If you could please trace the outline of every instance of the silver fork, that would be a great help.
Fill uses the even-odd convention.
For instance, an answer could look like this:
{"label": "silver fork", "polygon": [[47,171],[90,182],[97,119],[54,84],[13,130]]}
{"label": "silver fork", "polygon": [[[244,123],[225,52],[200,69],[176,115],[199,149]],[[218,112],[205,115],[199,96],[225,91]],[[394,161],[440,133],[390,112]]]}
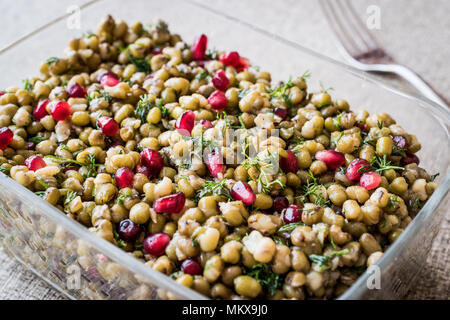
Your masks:
{"label": "silver fork", "polygon": [[378,44],[367,28],[359,18],[349,0],[320,0],[321,7],[332,29],[339,40],[339,46],[342,52],[352,66],[364,71],[388,73],[393,73],[402,77],[410,83],[427,98],[443,106],[447,106],[447,104],[423,79],[410,69],[402,65],[396,63]]}

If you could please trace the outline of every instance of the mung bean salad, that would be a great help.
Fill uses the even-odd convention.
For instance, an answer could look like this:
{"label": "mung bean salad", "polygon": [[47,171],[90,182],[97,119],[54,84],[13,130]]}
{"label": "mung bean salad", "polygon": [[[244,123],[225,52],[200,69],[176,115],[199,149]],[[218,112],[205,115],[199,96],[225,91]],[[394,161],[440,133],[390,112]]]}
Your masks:
{"label": "mung bean salad", "polygon": [[[179,35],[170,33],[165,22],[156,20],[148,26],[138,22],[131,25],[108,16],[100,23],[97,33],[87,33],[80,38],[71,40],[63,58],[51,57],[40,66],[41,76],[25,80],[23,88],[6,88],[0,94],[0,170],[87,228],[99,237],[116,245],[148,266],[171,277],[181,284],[215,299],[331,299],[339,296],[369,267],[376,264],[390,244],[396,240],[438,186],[431,175],[419,166],[418,152],[421,146],[415,135],[406,132],[388,113],[370,114],[365,110],[351,111],[348,101],[335,97],[332,89],[308,90],[308,72],[273,85],[270,74],[260,70],[235,51],[221,52],[208,48],[206,35],[199,35],[191,44],[183,41]],[[225,141],[230,132],[241,140]]]}

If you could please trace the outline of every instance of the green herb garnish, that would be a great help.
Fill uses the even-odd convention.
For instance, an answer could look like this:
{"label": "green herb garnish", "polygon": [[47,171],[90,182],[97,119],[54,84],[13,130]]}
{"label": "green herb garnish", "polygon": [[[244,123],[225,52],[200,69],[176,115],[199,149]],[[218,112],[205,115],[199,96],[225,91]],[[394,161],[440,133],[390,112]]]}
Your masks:
{"label": "green herb garnish", "polygon": [[243,268],[243,274],[251,277],[258,281],[267,291],[270,295],[274,295],[277,289],[281,288],[284,282],[284,276],[280,274],[273,272],[269,264],[265,264],[259,263],[261,264],[257,264],[250,268]]}
{"label": "green herb garnish", "polygon": [[0,172],[1,172],[6,175],[8,175],[10,171],[10,168],[8,168],[0,167]]}
{"label": "green herb garnish", "polygon": [[50,188],[49,187],[43,180],[37,180],[39,184],[45,188],[46,189]]}
{"label": "green herb garnish", "polygon": [[60,59],[56,57],[51,57],[47,59],[46,62],[48,65],[52,65],[50,64],[55,63],[59,61],[60,61]]}
{"label": "green herb garnish", "polygon": [[[291,232],[296,229],[296,228],[300,226],[304,226],[305,224],[302,222],[294,222],[296,223],[292,223],[284,225],[277,230],[277,233],[287,232]],[[299,210],[303,210],[301,209],[296,209]]]}
{"label": "green herb garnish", "polygon": [[306,197],[313,195],[317,198],[316,199],[313,204],[315,204],[322,207],[330,205],[330,201],[325,199],[320,189],[323,186],[318,184],[317,179],[311,171],[310,169],[308,174],[311,179],[303,186],[303,196]]}
{"label": "green herb garnish", "polygon": [[66,196],[66,198],[64,202],[64,205],[68,205],[69,204],[78,196],[77,192],[73,191],[69,191]]}
{"label": "green herb garnish", "polygon": [[271,93],[270,91],[270,97],[274,98],[275,97],[281,97],[285,102],[287,107],[291,107],[292,105],[292,103],[287,92],[288,90],[294,86],[294,84],[292,81],[291,76],[288,81],[284,84],[275,88]]}
{"label": "green herb garnish", "polygon": [[31,137],[31,138],[27,140],[30,142],[32,142],[36,144],[41,143],[43,141],[45,141],[45,138],[40,136],[34,136],[36,137]]}
{"label": "green herb garnish", "polygon": [[314,255],[316,254],[309,255],[309,259],[313,262],[316,263],[319,268],[318,272],[322,272],[328,268],[329,268],[329,264],[331,259],[334,257],[339,257],[341,256],[349,253],[349,249],[345,249],[338,251],[334,251],[325,255]]}
{"label": "green herb garnish", "polygon": [[196,195],[196,199],[200,200],[203,197],[207,195],[213,195],[224,196],[229,199],[231,199],[231,193],[229,189],[225,184],[227,180],[223,180],[218,182],[211,181],[207,181],[204,185],[202,189],[198,190]]}
{"label": "green herb garnish", "polygon": [[136,66],[138,71],[141,72],[148,74],[151,72],[151,68],[149,63],[144,59],[140,59],[136,58],[131,55],[129,55],[128,58],[130,62]]}
{"label": "green herb garnish", "polygon": [[24,80],[23,79],[24,85],[24,90],[25,90],[29,92],[31,92],[33,88],[33,86],[28,78]]}
{"label": "green herb garnish", "polygon": [[132,196],[132,193],[131,192],[128,192],[120,194],[118,198],[117,199],[117,204],[122,205],[123,205],[123,201],[128,197]]}
{"label": "green herb garnish", "polygon": [[44,198],[46,193],[45,191],[38,191],[33,193],[35,193],[35,194],[42,198]]}
{"label": "green herb garnish", "polygon": [[365,165],[360,167],[358,171],[359,172],[363,172],[374,171],[378,173],[380,173],[386,170],[404,170],[404,168],[402,167],[396,166],[392,166],[390,161],[388,160],[386,154],[381,157],[380,157],[376,155],[370,160],[370,165]]}
{"label": "green herb garnish", "polygon": [[195,79],[199,81],[203,80],[207,80],[208,81],[211,77],[211,75],[206,71],[201,71],[203,72],[199,72],[195,77]]}

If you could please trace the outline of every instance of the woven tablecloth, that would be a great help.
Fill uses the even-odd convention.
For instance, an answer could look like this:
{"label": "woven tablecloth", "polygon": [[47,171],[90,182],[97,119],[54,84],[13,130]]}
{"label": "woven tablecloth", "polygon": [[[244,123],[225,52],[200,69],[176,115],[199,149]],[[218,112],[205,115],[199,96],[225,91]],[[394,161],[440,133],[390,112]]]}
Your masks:
{"label": "woven tablecloth", "polygon": [[[385,0],[362,0],[354,2],[357,11],[365,18],[368,5],[377,5],[381,10],[381,29],[373,31],[381,45],[398,61],[414,69],[438,90],[450,102],[450,64],[448,60],[450,49],[448,41],[450,37],[450,1],[442,0],[426,1],[416,0],[412,1],[406,0],[391,1]],[[338,60],[343,60],[335,45],[334,37],[316,1],[306,0],[285,0],[281,1],[263,0],[214,0],[215,7],[272,32],[278,33],[287,38]],[[48,20],[65,13],[67,9],[74,1],[48,0],[16,0],[12,3],[4,1],[0,2],[0,28],[3,32],[0,41],[0,48],[40,26]],[[450,215],[448,211],[440,231],[427,258],[426,266],[406,297],[410,299],[450,299]],[[9,257],[0,248],[0,299],[65,299],[62,295]],[[390,77],[387,81],[408,91],[413,90],[407,83]],[[80,4],[88,1],[84,0],[75,2]],[[212,1],[203,0],[211,6]],[[253,14],[255,10],[260,11],[258,15]],[[126,5],[132,5],[132,1],[128,1]]]}

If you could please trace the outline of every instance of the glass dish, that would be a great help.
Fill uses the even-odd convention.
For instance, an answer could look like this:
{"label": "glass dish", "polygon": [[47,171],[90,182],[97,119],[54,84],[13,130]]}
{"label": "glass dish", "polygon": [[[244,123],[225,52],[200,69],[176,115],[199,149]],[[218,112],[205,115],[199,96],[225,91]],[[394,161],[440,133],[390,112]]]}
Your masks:
{"label": "glass dish", "polygon": [[[335,96],[347,99],[354,110],[363,108],[371,112],[387,112],[409,132],[416,134],[422,144],[422,150],[418,153],[422,166],[432,173],[440,172],[438,179],[440,186],[403,234],[387,251],[378,263],[381,279],[381,289],[369,289],[367,285],[370,275],[366,272],[342,295],[340,299],[393,299],[402,297],[422,268],[431,245],[449,205],[448,191],[450,187],[449,158],[450,150],[449,130],[450,122],[450,111],[432,102],[397,91],[350,67],[332,60],[278,36],[264,31],[247,23],[215,11],[211,4],[204,2],[173,0],[161,2],[157,1],[136,0],[126,5],[120,0],[99,0],[89,2],[80,8],[81,29],[69,29],[66,17],[57,18],[45,28],[41,28],[31,35],[0,51],[0,63],[4,76],[0,80],[0,88],[21,84],[21,80],[38,73],[38,66],[50,56],[60,56],[71,38],[81,36],[83,31],[94,30],[100,19],[108,13],[129,23],[137,21],[149,22],[153,17],[160,17],[168,22],[171,31],[179,33],[189,43],[199,33],[206,33],[210,40],[209,47],[224,50],[236,49],[253,63],[272,73],[276,80],[286,79],[290,76],[301,75],[308,69],[313,75],[308,82],[310,87],[319,88],[319,79],[324,85],[333,87]],[[205,299],[199,293],[178,284],[170,278],[149,268],[117,247],[95,236],[83,226],[70,219],[30,191],[0,173],[0,233],[5,251],[69,298],[76,299]]]}

